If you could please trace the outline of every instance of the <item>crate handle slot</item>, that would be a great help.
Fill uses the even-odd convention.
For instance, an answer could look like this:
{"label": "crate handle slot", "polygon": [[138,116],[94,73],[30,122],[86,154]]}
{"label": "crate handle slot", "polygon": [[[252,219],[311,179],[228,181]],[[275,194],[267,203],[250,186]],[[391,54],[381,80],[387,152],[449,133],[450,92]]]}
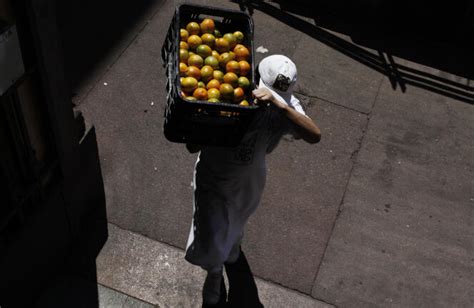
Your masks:
{"label": "crate handle slot", "polygon": [[225,19],[224,17],[211,15],[205,14],[193,14],[193,17],[196,19],[200,20],[204,20],[205,18],[209,18],[214,20],[217,23],[223,23]]}

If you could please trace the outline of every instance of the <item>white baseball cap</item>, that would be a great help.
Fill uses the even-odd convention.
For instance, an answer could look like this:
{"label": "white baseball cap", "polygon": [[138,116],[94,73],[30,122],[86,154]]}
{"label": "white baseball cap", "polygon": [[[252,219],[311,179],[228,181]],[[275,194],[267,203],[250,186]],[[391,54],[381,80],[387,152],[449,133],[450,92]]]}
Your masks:
{"label": "white baseball cap", "polygon": [[291,101],[293,90],[297,77],[297,71],[296,66],[291,59],[282,55],[272,55],[263,59],[259,64],[258,69],[260,76],[259,87],[264,87],[270,90],[275,97],[281,101],[291,106]]}

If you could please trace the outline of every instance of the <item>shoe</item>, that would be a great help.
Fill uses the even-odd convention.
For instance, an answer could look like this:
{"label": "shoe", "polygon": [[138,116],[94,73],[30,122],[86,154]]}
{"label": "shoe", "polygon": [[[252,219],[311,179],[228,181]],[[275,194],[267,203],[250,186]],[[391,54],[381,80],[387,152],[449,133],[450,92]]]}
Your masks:
{"label": "shoe", "polygon": [[224,279],[221,272],[219,273],[208,273],[208,274],[204,283],[202,294],[203,300],[202,308],[209,308],[226,307],[227,295],[227,291],[225,285]]}

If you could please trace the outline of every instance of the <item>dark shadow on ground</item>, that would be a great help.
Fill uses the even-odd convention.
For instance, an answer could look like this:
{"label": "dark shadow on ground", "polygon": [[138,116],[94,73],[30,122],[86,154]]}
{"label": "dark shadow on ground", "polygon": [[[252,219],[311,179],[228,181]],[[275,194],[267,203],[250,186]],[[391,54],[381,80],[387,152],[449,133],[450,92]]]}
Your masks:
{"label": "dark shadow on ground", "polygon": [[75,89],[78,84],[90,74],[99,62],[109,54],[112,49],[118,45],[126,34],[139,22],[143,22],[143,18],[145,14],[150,13],[149,10],[164,0],[128,0],[124,1],[102,0],[64,0],[62,1],[57,1],[58,17],[58,23],[62,38],[63,52],[65,60],[65,69],[68,78],[71,84],[71,89]]}
{"label": "dark shadow on ground", "polygon": [[[415,4],[408,1],[371,1],[361,0],[350,2],[322,0],[318,1],[298,0],[290,1],[278,0],[269,2],[259,1],[232,0],[240,4],[241,10],[247,10],[252,14],[254,9],[269,15],[310,36],[361,63],[366,65],[388,77],[394,90],[399,87],[404,93],[407,85],[417,86],[474,105],[474,87],[469,81],[474,79],[472,39],[474,35],[474,6],[467,1],[459,1],[456,5],[444,3],[440,4],[432,3],[428,6],[419,3]],[[397,63],[394,56],[443,71],[443,75],[436,75]],[[326,30],[333,31],[350,36],[351,40],[347,40]],[[360,46],[375,50],[370,51]]]}
{"label": "dark shadow on ground", "polygon": [[96,259],[107,238],[107,222],[105,210],[105,201],[83,218],[80,236],[72,239],[61,193],[57,189],[44,203],[31,205],[34,209],[29,209],[24,216],[22,225],[17,224],[7,230],[2,230],[0,245],[1,252],[0,257],[0,306],[13,308],[36,307],[61,308],[65,307],[72,308],[86,307],[91,308],[99,307],[98,291],[96,269]]}

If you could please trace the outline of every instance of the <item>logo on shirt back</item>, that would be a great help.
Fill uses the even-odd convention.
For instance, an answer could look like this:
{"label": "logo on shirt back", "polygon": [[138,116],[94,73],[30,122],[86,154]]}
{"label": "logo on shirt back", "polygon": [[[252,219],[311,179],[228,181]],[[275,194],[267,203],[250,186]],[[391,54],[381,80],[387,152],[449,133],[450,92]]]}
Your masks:
{"label": "logo on shirt back", "polygon": [[257,132],[253,132],[250,136],[246,136],[245,138],[235,150],[234,153],[234,161],[236,164],[243,165],[247,165],[252,164],[254,155],[258,134]]}

